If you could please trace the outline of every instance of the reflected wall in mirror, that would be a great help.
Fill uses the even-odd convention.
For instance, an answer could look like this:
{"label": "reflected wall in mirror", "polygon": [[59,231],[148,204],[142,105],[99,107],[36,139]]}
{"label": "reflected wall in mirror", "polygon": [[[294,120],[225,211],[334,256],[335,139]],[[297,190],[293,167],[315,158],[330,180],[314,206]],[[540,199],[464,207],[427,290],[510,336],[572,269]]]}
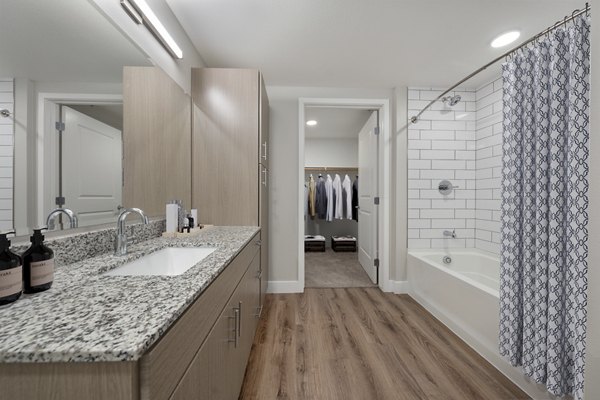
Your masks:
{"label": "reflected wall in mirror", "polygon": [[[0,230],[15,229],[18,235],[26,235],[35,227],[45,225],[48,214],[57,207],[68,207],[78,214],[80,227],[115,221],[122,202],[122,154],[123,109],[122,83],[124,66],[152,66],[151,60],[88,1],[76,0],[41,1],[37,0],[0,1],[0,67],[0,109],[8,110],[8,117],[0,117]],[[69,228],[69,222],[64,214],[56,219],[56,229]]]}

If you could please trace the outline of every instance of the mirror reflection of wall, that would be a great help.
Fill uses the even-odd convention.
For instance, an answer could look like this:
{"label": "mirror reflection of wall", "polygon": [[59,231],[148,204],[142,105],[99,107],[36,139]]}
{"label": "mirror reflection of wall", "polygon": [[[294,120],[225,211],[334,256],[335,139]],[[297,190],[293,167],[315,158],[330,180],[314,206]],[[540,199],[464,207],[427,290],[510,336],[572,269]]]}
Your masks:
{"label": "mirror reflection of wall", "polygon": [[[35,227],[45,225],[48,212],[59,206],[71,208],[79,217],[80,227],[115,221],[121,203],[122,183],[122,80],[124,66],[151,66],[152,62],[88,1],[74,0],[20,0],[0,2],[0,80],[0,110],[7,109],[8,117],[0,116],[0,230],[16,229],[18,235],[26,235]],[[64,215],[57,219],[56,229],[70,227]]]}

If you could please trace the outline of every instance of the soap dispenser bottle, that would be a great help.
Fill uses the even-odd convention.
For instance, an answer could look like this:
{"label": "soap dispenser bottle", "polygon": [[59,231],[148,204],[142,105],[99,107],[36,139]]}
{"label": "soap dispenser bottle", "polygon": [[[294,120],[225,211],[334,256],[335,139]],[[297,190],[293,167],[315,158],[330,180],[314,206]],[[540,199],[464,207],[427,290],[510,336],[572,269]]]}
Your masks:
{"label": "soap dispenser bottle", "polygon": [[34,229],[33,236],[30,237],[32,246],[23,253],[23,289],[24,293],[34,293],[48,290],[52,285],[54,277],[54,252],[44,244],[44,237],[42,234],[42,230],[47,228]]}
{"label": "soap dispenser bottle", "polygon": [[0,305],[3,305],[11,303],[15,301],[21,296],[22,290],[22,262],[21,257],[10,250],[10,241],[7,237],[8,234],[14,234],[14,232],[9,232],[5,233],[0,233]]}

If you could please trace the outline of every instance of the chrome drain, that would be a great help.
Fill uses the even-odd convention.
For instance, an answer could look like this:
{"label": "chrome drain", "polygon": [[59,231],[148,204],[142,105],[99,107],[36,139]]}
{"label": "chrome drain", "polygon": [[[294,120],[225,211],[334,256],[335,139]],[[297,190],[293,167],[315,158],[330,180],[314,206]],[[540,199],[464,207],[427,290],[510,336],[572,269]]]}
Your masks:
{"label": "chrome drain", "polygon": [[446,264],[451,264],[452,260],[453,259],[449,256],[444,256],[443,259],[443,263]]}

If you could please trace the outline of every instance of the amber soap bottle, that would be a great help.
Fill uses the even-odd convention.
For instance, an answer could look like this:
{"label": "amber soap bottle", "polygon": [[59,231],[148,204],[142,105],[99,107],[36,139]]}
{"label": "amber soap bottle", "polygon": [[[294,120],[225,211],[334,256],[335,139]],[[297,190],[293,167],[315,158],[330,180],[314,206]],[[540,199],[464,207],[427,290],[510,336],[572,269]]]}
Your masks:
{"label": "amber soap bottle", "polygon": [[34,234],[30,237],[31,241],[31,247],[23,253],[23,289],[24,293],[34,293],[48,290],[52,285],[54,277],[54,252],[44,244],[44,237],[41,232],[44,228],[39,229],[34,229]]}
{"label": "amber soap bottle", "polygon": [[0,305],[3,305],[11,303],[17,300],[22,295],[22,262],[21,258],[10,250],[10,240],[8,240],[7,235],[15,232],[10,232],[6,233],[0,233]]}

